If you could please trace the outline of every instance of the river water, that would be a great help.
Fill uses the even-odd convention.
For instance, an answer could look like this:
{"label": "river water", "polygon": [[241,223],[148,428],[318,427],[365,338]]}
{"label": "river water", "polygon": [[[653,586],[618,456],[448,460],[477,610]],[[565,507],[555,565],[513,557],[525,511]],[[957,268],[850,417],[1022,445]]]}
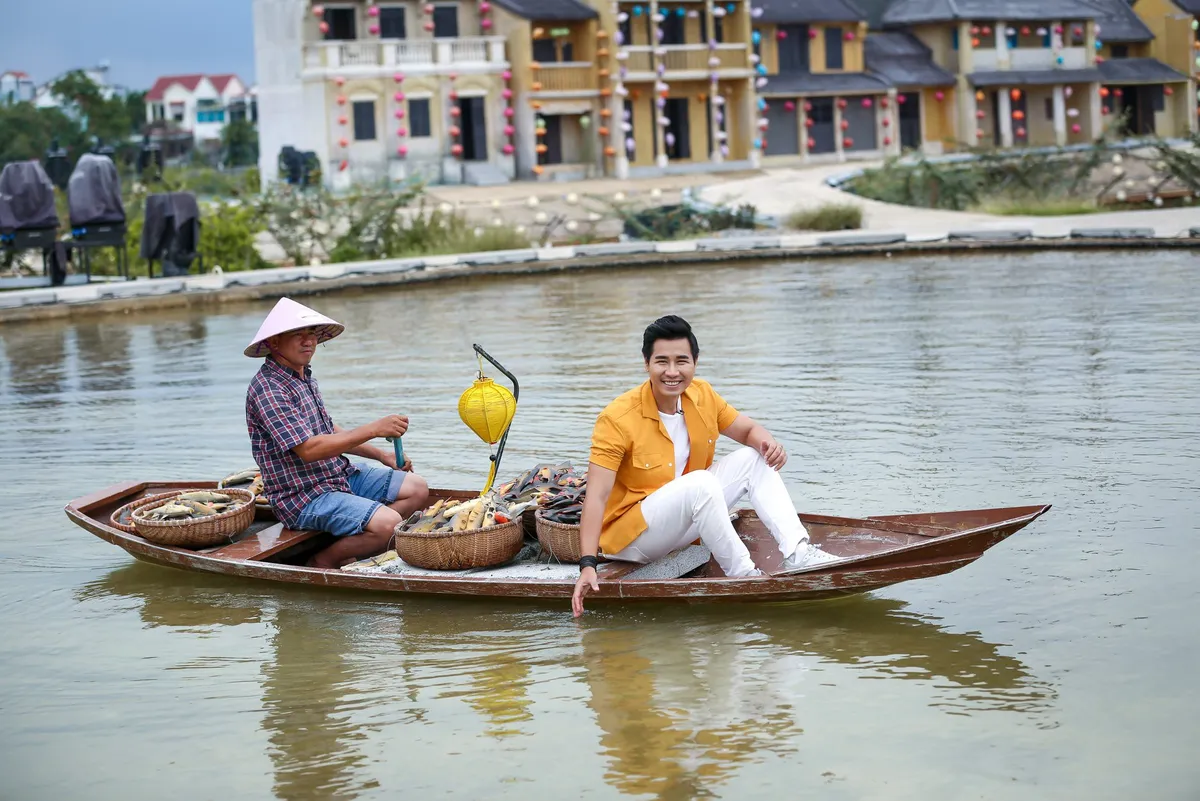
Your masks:
{"label": "river water", "polygon": [[792,453],[784,475],[802,510],[851,516],[1054,502],[1051,513],[959,572],[846,600],[791,605],[599,607],[573,622],[568,606],[385,597],[229,580],[143,565],[70,524],[60,510],[68,500],[125,479],[219,477],[251,463],[243,416],[244,389],[258,364],[240,355],[271,303],[232,305],[218,313],[151,313],[0,327],[0,509],[0,799],[416,798],[1041,799],[1200,799],[1199,589],[1196,580],[1200,421],[1200,259],[1191,254],[1145,252],[852,260],[604,271],[349,292],[305,300],[349,327],[313,363],[335,421],[354,426],[396,410],[413,417],[405,448],[434,486],[481,486],[488,450],[458,421],[454,402],[473,377],[472,341],[480,343],[520,377],[520,401],[501,475],[550,458],[585,463],[591,423],[605,402],[641,380],[640,331],[654,316],[675,311],[691,320],[701,341],[700,372],[734,405],[765,423]]}

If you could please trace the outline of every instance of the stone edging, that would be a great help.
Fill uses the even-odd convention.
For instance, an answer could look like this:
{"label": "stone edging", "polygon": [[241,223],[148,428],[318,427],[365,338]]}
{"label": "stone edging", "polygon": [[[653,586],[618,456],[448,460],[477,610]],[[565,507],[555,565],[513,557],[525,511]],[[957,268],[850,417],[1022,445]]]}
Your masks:
{"label": "stone edging", "polygon": [[779,234],[658,242],[634,242],[502,251],[261,270],[0,292],[0,323],[111,313],[128,313],[134,309],[198,306],[292,295],[298,296],[356,287],[381,286],[479,276],[528,274],[566,270],[676,265],[770,259],[799,259],[856,256],[889,256],[898,252],[938,253],[1059,249],[1134,249],[1177,248],[1200,249],[1200,227],[1194,227],[1189,236],[1156,237],[1153,228],[1073,229],[1069,237],[1037,238],[1027,229],[956,231],[933,237],[910,237],[902,233],[874,232],[848,232],[833,234]]}

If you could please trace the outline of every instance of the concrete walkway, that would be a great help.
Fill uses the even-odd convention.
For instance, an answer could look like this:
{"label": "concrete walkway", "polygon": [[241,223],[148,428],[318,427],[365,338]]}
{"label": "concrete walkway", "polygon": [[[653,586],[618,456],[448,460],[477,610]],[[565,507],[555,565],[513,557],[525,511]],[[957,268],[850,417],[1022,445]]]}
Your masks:
{"label": "concrete walkway", "polygon": [[1185,236],[1191,227],[1200,226],[1200,203],[1195,207],[1040,217],[1005,216],[909,207],[862,198],[830,186],[826,179],[855,170],[881,166],[880,162],[850,163],[791,169],[770,169],[760,175],[708,186],[699,191],[699,198],[710,203],[752,203],[762,213],[784,218],[793,211],[833,203],[854,203],[864,210],[863,228],[870,231],[904,233],[910,238],[944,236],[947,232],[962,230],[1028,229],[1036,236],[1052,237],[1067,236],[1073,228],[1153,228],[1157,237]]}

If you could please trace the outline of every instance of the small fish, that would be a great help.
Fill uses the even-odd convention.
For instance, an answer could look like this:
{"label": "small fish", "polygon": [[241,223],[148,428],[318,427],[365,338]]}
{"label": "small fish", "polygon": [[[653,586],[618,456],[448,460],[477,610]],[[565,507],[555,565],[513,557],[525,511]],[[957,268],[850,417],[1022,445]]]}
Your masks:
{"label": "small fish", "polygon": [[229,495],[208,491],[200,490],[198,491],[187,492],[177,496],[177,500],[184,501],[195,501],[205,503],[228,503],[233,500]]}

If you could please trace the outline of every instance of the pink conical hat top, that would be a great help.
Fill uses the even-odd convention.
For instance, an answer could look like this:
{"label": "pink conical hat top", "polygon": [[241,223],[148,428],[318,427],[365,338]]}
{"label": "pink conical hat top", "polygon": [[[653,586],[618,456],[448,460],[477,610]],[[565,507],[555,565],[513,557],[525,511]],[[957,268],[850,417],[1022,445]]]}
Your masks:
{"label": "pink conical hat top", "polygon": [[266,341],[273,336],[295,330],[312,327],[316,329],[319,342],[325,342],[339,335],[345,330],[345,326],[287,297],[283,297],[277,303],[260,327],[254,339],[244,352],[247,357],[260,358],[270,354]]}

